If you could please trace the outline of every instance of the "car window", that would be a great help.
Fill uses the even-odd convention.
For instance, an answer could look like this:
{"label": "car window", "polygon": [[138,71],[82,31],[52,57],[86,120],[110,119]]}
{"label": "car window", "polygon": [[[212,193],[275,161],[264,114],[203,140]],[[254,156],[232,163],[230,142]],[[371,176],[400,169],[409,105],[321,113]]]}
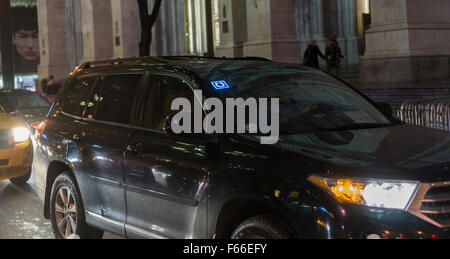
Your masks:
{"label": "car window", "polygon": [[93,109],[95,114],[94,116],[95,120],[124,124],[129,124],[134,102],[143,74],[119,74],[117,75],[108,75],[104,81],[103,86],[93,93],[89,102],[88,107]]}
{"label": "car window", "polygon": [[149,93],[144,101],[145,104],[142,116],[141,126],[153,130],[163,130],[166,118],[176,112],[171,110],[171,106],[173,101],[178,98],[185,98],[191,101],[193,105],[194,93],[186,81],[178,78],[164,75],[152,75],[149,86]]}
{"label": "car window", "polygon": [[72,115],[80,117],[83,115],[84,108],[86,107],[86,102],[89,96],[97,78],[97,76],[85,76],[76,79],[72,85],[67,89],[65,96],[66,96],[63,108],[63,112]]}
{"label": "car window", "polygon": [[[211,83],[222,82],[227,84],[228,88],[215,91],[222,99],[229,98],[275,98],[279,100],[279,116],[280,132],[289,134],[311,132],[322,130],[326,131],[341,128],[349,128],[358,126],[384,126],[392,124],[383,114],[365,98],[343,83],[317,70],[306,69],[298,66],[269,64],[264,66],[250,67],[235,67],[222,73],[215,73],[213,78],[207,78]],[[271,112],[269,105],[267,110],[268,116]]]}

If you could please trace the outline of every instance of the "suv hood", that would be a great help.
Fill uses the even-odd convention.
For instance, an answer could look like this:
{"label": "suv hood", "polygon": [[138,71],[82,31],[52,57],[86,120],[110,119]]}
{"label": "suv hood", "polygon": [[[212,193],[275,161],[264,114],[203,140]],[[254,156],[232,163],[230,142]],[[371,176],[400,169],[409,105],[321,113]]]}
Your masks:
{"label": "suv hood", "polygon": [[312,134],[281,136],[280,140],[276,146],[282,150],[289,151],[318,162],[317,165],[322,164],[333,165],[332,169],[338,175],[345,174],[349,176],[373,178],[384,177],[388,179],[395,178],[408,178],[416,173],[420,174],[421,181],[427,175],[435,180],[437,179],[431,175],[441,175],[440,179],[450,179],[450,172],[448,168],[450,164],[450,133],[409,125],[402,125],[383,128],[375,128],[362,130],[331,132],[323,132]]}

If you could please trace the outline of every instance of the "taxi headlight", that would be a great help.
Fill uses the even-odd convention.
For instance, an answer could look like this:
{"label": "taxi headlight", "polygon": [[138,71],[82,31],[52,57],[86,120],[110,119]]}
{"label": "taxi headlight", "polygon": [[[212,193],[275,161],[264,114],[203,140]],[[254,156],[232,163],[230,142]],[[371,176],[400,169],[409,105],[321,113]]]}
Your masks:
{"label": "taxi headlight", "polygon": [[388,180],[368,180],[348,179],[326,178],[311,176],[309,180],[324,189],[328,191],[340,202],[364,205],[369,207],[405,210],[412,198],[417,188],[419,183],[415,182],[404,182]]}
{"label": "taxi headlight", "polygon": [[18,127],[13,129],[14,142],[16,143],[20,143],[24,142],[28,140],[30,136],[29,130],[27,128],[23,127]]}

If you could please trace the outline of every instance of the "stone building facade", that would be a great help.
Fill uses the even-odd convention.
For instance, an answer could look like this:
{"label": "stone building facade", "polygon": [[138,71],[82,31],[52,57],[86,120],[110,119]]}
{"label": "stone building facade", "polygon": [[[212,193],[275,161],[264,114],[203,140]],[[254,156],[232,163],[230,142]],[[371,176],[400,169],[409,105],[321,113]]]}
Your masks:
{"label": "stone building facade", "polygon": [[368,81],[387,81],[391,82],[404,81],[420,81],[434,79],[450,78],[450,1],[446,0],[371,0],[372,24],[366,35],[367,50],[361,61],[361,78]]}
{"label": "stone building facade", "polygon": [[362,15],[370,16],[369,0],[253,0],[249,1],[231,0],[217,0],[220,11],[220,20],[221,40],[216,52],[220,56],[262,56],[279,61],[290,62],[299,62],[308,45],[312,40],[316,40],[324,52],[329,39],[336,39],[340,44],[342,51],[349,58],[345,61],[350,64],[359,64],[359,57],[362,52],[364,35]]}
{"label": "stone building facade", "polygon": [[[402,81],[449,77],[450,38],[450,1],[445,0],[243,0],[165,0],[163,4],[154,32],[151,55],[202,55],[208,51],[207,12],[211,12],[215,55],[228,57],[259,56],[290,63],[299,63],[309,42],[316,39],[323,51],[329,39],[337,39],[346,58],[345,63],[352,66],[360,66],[363,78],[373,81]],[[81,61],[137,56],[140,37],[140,24],[137,2],[132,0],[37,0],[40,36],[41,62],[38,70],[41,79],[52,75],[62,80]],[[205,1],[211,1],[211,9],[207,10]],[[148,0],[151,8],[154,0]]]}

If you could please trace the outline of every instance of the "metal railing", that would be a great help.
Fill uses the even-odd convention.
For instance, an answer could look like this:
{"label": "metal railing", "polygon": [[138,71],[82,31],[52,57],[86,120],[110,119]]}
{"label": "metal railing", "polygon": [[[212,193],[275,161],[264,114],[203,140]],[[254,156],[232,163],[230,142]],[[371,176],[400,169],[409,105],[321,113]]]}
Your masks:
{"label": "metal railing", "polygon": [[441,99],[417,100],[412,100],[404,102],[400,109],[398,113],[399,118],[406,123],[430,128],[437,129],[445,131],[450,131],[450,98],[443,98]]}

